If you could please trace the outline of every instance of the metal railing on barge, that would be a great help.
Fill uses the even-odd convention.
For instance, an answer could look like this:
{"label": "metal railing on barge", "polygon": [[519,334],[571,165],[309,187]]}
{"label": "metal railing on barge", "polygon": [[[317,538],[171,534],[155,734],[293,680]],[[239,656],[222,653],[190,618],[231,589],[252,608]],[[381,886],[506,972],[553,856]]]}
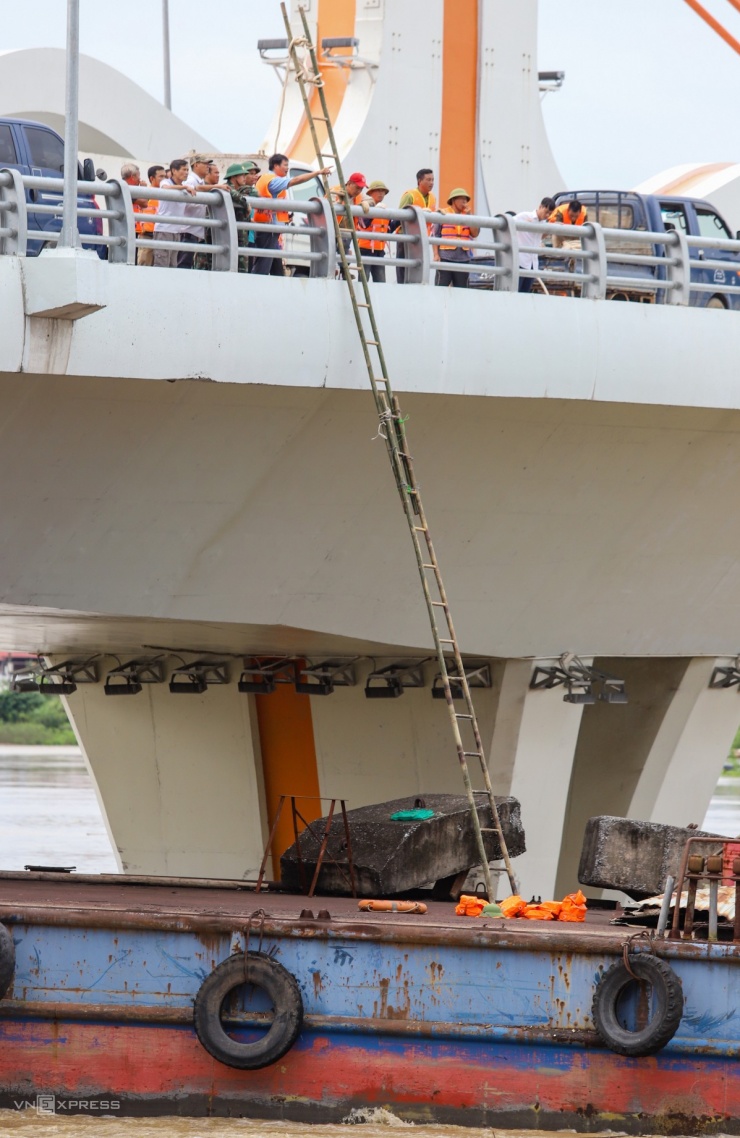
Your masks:
{"label": "metal railing on barge", "polygon": [[[691,294],[708,294],[729,300],[740,295],[740,240],[688,236],[674,229],[666,232],[605,228],[594,222],[573,226],[520,220],[510,215],[454,215],[417,209],[351,208],[353,217],[384,219],[396,227],[392,232],[367,231],[361,235],[384,246],[384,258],[363,257],[364,264],[403,269],[405,284],[433,284],[439,270],[482,277],[497,291],[518,292],[522,278],[534,281],[539,291],[565,293],[586,299],[635,298],[667,304],[689,305]],[[135,211],[134,201],[172,201],[205,207],[206,216],[179,218],[163,214],[162,223],[204,227],[209,238],[196,249],[209,255],[212,271],[236,272],[240,257],[283,258],[298,262],[310,278],[335,278],[338,260],[329,205],[322,197],[308,200],[280,199],[279,208],[292,216],[290,222],[237,221],[230,194],[217,188],[193,194],[177,189],[131,186],[120,179],[78,182],[78,217],[101,219],[108,231],[96,236],[86,233],[82,239],[86,247],[106,247],[109,263],[135,265],[137,248],[172,250],[172,243],[140,226],[158,222],[158,215]],[[0,170],[0,255],[29,256],[60,240],[57,229],[39,228],[38,217],[62,218],[61,180],[55,178],[25,175],[8,168]],[[303,238],[308,247],[287,251],[239,245],[241,231],[276,233],[289,238]],[[452,219],[453,223],[481,230],[475,239],[439,237],[433,228]],[[470,251],[472,259],[463,261],[438,260],[437,250],[441,245]],[[522,267],[519,254],[537,256],[538,267]],[[524,233],[555,244],[533,245],[519,239]],[[270,199],[253,199],[255,208],[269,208]],[[697,272],[712,279],[697,280]]]}

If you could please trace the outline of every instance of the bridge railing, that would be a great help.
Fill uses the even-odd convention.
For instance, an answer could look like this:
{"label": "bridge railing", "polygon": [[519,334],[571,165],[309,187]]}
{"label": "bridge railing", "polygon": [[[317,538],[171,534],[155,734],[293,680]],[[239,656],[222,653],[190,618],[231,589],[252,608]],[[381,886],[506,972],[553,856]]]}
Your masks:
{"label": "bridge railing", "polygon": [[[740,241],[716,237],[689,237],[676,230],[661,232],[603,228],[596,222],[575,226],[518,220],[511,215],[454,215],[419,210],[351,207],[352,218],[388,221],[388,231],[359,230],[360,237],[383,245],[383,260],[363,255],[363,264],[398,269],[406,284],[433,284],[439,271],[469,275],[471,284],[503,291],[518,291],[523,280],[541,291],[593,299],[609,297],[688,305],[691,293],[715,294],[726,303],[740,308]],[[109,262],[135,265],[138,248],[172,250],[172,243],[151,225],[173,223],[204,227],[207,239],[197,249],[209,256],[212,271],[237,272],[240,257],[284,258],[311,277],[333,278],[337,273],[337,258],[330,208],[324,199],[281,199],[274,207],[291,215],[290,222],[237,221],[230,193],[210,189],[193,195],[178,189],[131,186],[123,180],[78,182],[78,218],[100,218],[103,230],[100,236],[86,232],[80,237],[85,246],[105,246]],[[58,229],[45,227],[45,218],[62,219],[61,179],[22,175],[14,169],[0,169],[0,254],[26,256],[58,241]],[[137,212],[134,201],[168,201],[205,206],[205,216],[184,218]],[[243,244],[243,234],[277,233],[288,239],[285,249],[266,249]],[[439,236],[439,227],[446,223],[479,229],[477,238]],[[441,250],[462,249],[470,260],[439,259]],[[270,209],[270,199],[254,199],[254,208]],[[349,262],[355,261],[348,241]]]}

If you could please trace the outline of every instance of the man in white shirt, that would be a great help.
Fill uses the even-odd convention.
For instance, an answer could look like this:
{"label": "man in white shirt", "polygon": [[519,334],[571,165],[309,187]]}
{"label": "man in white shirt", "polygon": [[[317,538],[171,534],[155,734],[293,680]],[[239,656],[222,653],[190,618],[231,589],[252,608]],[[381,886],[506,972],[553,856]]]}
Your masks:
{"label": "man in white shirt", "polygon": [[[518,238],[520,248],[519,259],[519,268],[537,271],[539,267],[539,259],[537,253],[524,251],[524,247],[538,248],[542,246],[542,232],[519,231]],[[546,222],[555,207],[555,203],[552,198],[544,197],[535,211],[526,211],[515,214],[514,220],[520,222]],[[526,293],[531,291],[534,283],[534,277],[520,277],[519,284],[519,292]]]}
{"label": "man in white shirt", "polygon": [[[205,243],[206,231],[205,226],[197,225],[187,225],[180,239],[184,246],[179,250],[177,266],[183,268],[192,268],[194,255],[197,250],[189,246]],[[191,169],[184,184],[192,189],[193,193],[210,188],[205,185],[205,180],[209,167],[209,160],[200,155],[195,155],[191,160]],[[194,203],[188,203],[185,208],[185,216],[191,218],[202,218],[206,216],[207,210],[206,206]]]}
{"label": "man in white shirt", "polygon": [[[188,203],[184,195],[182,201],[170,201],[160,200],[155,216],[154,235],[155,240],[171,242],[172,249],[154,249],[154,267],[177,267],[179,247],[183,233],[189,228],[184,220]],[[171,178],[161,180],[160,189],[179,189],[187,191],[191,196],[196,192],[192,187],[185,184],[188,173],[188,165],[185,159],[174,159],[170,165]]]}

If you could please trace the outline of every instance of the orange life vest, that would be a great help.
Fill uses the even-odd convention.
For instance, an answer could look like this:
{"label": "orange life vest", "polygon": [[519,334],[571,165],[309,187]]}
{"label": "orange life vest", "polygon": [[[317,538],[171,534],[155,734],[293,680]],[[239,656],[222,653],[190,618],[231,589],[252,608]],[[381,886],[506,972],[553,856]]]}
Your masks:
{"label": "orange life vest", "polygon": [[417,188],[405,192],[411,196],[413,200],[412,204],[421,209],[432,212],[436,212],[436,199],[433,193],[429,193],[427,202],[419,190]]}
{"label": "orange life vest", "polygon": [[[375,252],[383,252],[387,243],[381,240],[374,240],[368,237],[360,237],[358,242],[361,248],[371,250]],[[363,232],[387,233],[390,225],[390,220],[386,218],[372,218],[369,227]]]}
{"label": "orange life vest", "polygon": [[[412,198],[412,204],[425,211],[432,212],[436,212],[436,199],[433,193],[429,193],[427,201],[425,201],[424,197],[417,187],[406,192],[403,197],[410,195]],[[427,228],[428,233],[431,234],[433,225],[428,223]]]}
{"label": "orange life vest", "polygon": [[575,220],[573,220],[569,212],[569,203],[566,201],[557,207],[547,220],[552,223],[564,224],[583,225],[587,220],[587,209],[582,205],[580,211]]}
{"label": "orange life vest", "polygon": [[[255,186],[257,195],[266,198],[274,198],[269,189],[269,184],[276,176],[273,170],[261,175]],[[257,222],[268,223],[272,222],[273,211],[263,210],[254,210],[254,219]],[[276,213],[277,221],[283,223],[288,223],[290,219],[290,214],[283,211]],[[287,198],[287,191],[282,191],[276,197],[282,199]]]}
{"label": "orange life vest", "polygon": [[[468,240],[472,239],[471,227],[465,223],[455,223],[451,222],[445,222],[440,225],[440,238],[453,238],[461,240]],[[456,213],[451,207],[446,207],[441,212],[455,216],[465,216]],[[440,250],[452,250],[460,246],[451,246],[439,245]]]}
{"label": "orange life vest", "polygon": [[[344,191],[342,185],[336,185],[330,188],[330,192],[333,196],[335,200],[335,204],[340,205],[344,205]],[[363,198],[361,189],[354,198],[350,200],[352,206],[359,206]],[[345,228],[349,228],[348,219],[340,215],[339,220],[340,227]],[[352,221],[355,228],[358,228],[358,218],[353,216]]]}

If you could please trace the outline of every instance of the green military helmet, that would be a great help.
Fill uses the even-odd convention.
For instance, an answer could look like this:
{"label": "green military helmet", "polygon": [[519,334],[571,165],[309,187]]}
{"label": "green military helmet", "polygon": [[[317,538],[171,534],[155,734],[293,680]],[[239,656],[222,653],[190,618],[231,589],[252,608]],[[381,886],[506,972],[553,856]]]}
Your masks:
{"label": "green military helmet", "polygon": [[449,193],[447,200],[447,204],[450,204],[455,198],[460,197],[466,198],[469,202],[471,199],[471,195],[467,191],[467,190],[461,187],[456,187]]}
{"label": "green military helmet", "polygon": [[381,180],[375,180],[368,185],[367,190],[368,192],[374,190],[381,190],[389,192],[388,186]]}
{"label": "green military helmet", "polygon": [[238,163],[232,163],[227,169],[225,175],[226,180],[239,175],[252,173],[258,169],[257,164],[250,160],[245,160],[244,162]]}

